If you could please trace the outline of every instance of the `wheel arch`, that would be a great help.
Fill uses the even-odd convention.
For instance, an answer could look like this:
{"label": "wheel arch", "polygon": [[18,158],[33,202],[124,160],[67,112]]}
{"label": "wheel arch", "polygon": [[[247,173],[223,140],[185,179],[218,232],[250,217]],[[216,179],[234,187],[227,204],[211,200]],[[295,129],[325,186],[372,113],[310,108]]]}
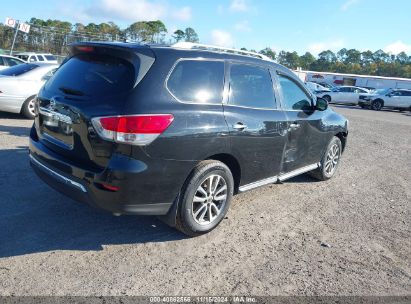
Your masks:
{"label": "wheel arch", "polygon": [[322,98],[327,100],[328,101],[329,99],[329,102],[332,100],[331,95],[328,94],[324,94],[322,97]]}
{"label": "wheel arch", "polygon": [[26,103],[27,102],[31,99],[36,97],[37,95],[38,94],[33,94],[35,95],[32,95],[25,99],[21,107],[20,112],[21,113],[23,113],[23,110]]}
{"label": "wheel arch", "polygon": [[226,153],[218,153],[220,154],[215,154],[210,156],[203,160],[216,160],[221,162],[225,164],[230,170],[233,176],[234,182],[234,193],[238,193],[238,191],[241,179],[241,167],[238,161],[235,157],[230,154]]}
{"label": "wheel arch", "polygon": [[346,132],[340,132],[334,135],[339,138],[341,142],[342,146],[342,152],[344,152],[347,140],[348,133]]}

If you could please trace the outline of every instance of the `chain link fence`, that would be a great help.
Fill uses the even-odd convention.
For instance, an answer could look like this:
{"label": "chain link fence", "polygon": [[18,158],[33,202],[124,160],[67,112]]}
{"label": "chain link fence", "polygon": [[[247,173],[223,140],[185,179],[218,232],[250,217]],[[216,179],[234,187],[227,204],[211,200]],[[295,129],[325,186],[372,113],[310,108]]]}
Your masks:
{"label": "chain link fence", "polygon": [[[50,53],[54,55],[61,61],[68,55],[68,46],[73,43],[77,42],[88,41],[125,41],[125,37],[121,34],[80,32],[69,32],[56,29],[32,25],[29,33],[18,32],[14,46],[13,54],[24,52],[46,53]],[[15,29],[0,24],[0,53],[6,54],[10,54],[10,51],[15,33]]]}

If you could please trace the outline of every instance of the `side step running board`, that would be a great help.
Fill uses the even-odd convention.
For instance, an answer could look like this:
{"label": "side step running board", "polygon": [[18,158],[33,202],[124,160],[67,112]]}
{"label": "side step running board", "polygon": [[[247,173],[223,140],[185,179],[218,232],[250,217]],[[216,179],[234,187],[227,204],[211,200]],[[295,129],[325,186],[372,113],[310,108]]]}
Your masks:
{"label": "side step running board", "polygon": [[320,164],[318,163],[310,165],[292,171],[284,174],[282,174],[278,177],[279,181],[283,181],[296,176],[316,169],[320,167]]}
{"label": "side step running board", "polygon": [[272,184],[278,182],[278,181],[282,182],[283,181],[304,173],[314,170],[320,167],[320,163],[316,163],[316,164],[309,165],[280,175],[271,177],[239,187],[239,192],[245,192],[255,188],[263,186],[268,184]]}

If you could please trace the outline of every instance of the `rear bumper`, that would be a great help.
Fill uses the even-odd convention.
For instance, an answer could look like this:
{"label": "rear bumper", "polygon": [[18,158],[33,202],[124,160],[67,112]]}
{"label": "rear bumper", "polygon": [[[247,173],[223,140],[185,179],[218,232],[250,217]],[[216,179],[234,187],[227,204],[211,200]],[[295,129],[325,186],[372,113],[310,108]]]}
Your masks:
{"label": "rear bumper", "polygon": [[[191,163],[183,165],[177,161],[165,164],[160,160],[151,160],[159,164],[150,164],[121,155],[113,155],[109,165],[101,172],[92,172],[78,167],[63,159],[40,142],[30,138],[30,162],[33,169],[40,178],[54,189],[77,201],[85,203],[112,213],[144,215],[166,215],[172,205],[187,175],[183,176],[185,171],[191,171]],[[174,169],[177,176],[173,179],[164,179],[164,169],[168,167]],[[103,183],[113,184],[120,188],[117,192],[104,189],[99,185]],[[158,170],[155,168],[163,168]]]}

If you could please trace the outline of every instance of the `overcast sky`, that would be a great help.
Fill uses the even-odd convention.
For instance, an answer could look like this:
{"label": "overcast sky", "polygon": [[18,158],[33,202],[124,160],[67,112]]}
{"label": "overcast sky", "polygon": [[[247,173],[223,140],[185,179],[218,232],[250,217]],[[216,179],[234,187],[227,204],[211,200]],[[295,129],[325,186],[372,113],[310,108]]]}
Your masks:
{"label": "overcast sky", "polygon": [[95,23],[113,21],[123,28],[136,21],[160,19],[164,21],[170,33],[178,28],[193,27],[199,35],[201,42],[239,48],[243,47],[260,50],[265,47],[270,47],[277,51],[282,50],[302,52],[309,51],[316,55],[323,50],[329,49],[336,51],[342,48],[355,48],[362,51],[369,49],[373,51],[380,49],[394,53],[405,51],[411,55],[411,24],[410,20],[411,6],[410,0],[292,0],[178,0],[72,0],[68,1],[58,0],[34,0],[25,2],[11,1],[3,1],[0,13],[1,23],[8,17],[27,21],[32,17],[47,19],[59,19],[72,22]]}

